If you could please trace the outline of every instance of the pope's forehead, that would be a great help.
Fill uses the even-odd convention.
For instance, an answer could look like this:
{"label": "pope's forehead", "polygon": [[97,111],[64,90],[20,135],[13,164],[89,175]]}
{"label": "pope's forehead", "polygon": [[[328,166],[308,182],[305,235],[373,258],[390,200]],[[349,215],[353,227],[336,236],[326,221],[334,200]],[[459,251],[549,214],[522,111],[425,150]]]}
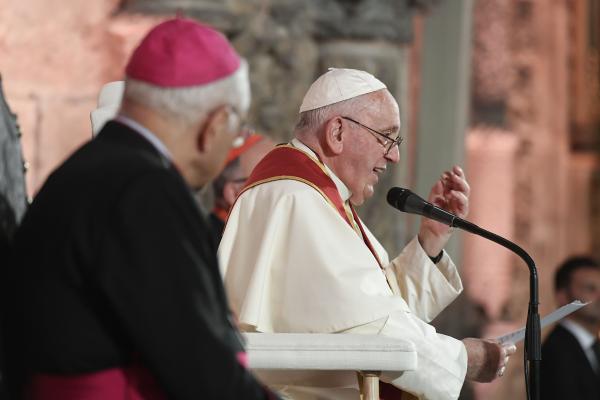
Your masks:
{"label": "pope's forehead", "polygon": [[376,114],[373,116],[388,116],[391,118],[399,117],[399,108],[397,103],[393,96],[386,90],[381,90],[363,96],[363,101],[358,102],[356,112],[359,113]]}

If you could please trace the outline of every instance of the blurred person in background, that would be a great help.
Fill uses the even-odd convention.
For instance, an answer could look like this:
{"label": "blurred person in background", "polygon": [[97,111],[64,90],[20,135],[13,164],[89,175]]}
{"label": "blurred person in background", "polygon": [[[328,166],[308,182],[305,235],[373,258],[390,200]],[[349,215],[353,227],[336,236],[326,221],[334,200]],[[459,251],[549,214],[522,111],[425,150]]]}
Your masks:
{"label": "blurred person in background", "polygon": [[92,126],[92,135],[96,136],[108,121],[114,119],[117,115],[122,102],[123,95],[125,88],[125,81],[114,81],[103,85],[99,93],[97,103],[97,108],[90,113],[90,117]]}
{"label": "blurred person in background", "polygon": [[118,116],[104,125],[97,137],[81,147],[50,175],[29,209],[15,237],[15,263],[3,279],[7,318],[8,379],[16,398],[76,400],[209,399],[267,399],[275,396],[258,382],[246,368],[246,355],[238,332],[232,324],[216,258],[216,248],[208,222],[199,211],[192,192],[205,185],[219,173],[249,107],[250,98],[247,66],[221,33],[191,20],[177,17],[153,28],[133,53],[127,65],[122,104]]}
{"label": "blurred person in background", "polygon": [[541,389],[541,398],[545,400],[571,399],[584,400],[600,400],[600,346],[598,335],[600,328],[600,264],[594,259],[585,255],[566,259],[556,271],[554,282],[555,295],[558,306],[563,306],[577,300],[592,303],[571,314],[557,324],[542,345]]}
{"label": "blurred person in background", "polygon": [[262,158],[275,147],[273,141],[268,137],[248,131],[245,131],[234,141],[234,145],[227,156],[225,168],[212,183],[214,198],[214,206],[209,216],[215,237],[218,243],[220,241],[228,214],[238,195],[241,191],[251,172]]}

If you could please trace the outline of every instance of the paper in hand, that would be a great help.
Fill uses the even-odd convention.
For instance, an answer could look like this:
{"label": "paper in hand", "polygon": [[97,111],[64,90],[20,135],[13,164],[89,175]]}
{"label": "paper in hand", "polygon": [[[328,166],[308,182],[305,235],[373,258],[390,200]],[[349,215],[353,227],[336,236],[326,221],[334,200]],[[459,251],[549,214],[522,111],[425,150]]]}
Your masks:
{"label": "paper in hand", "polygon": [[[583,303],[577,300],[557,309],[550,314],[541,319],[541,328],[558,321],[570,314],[591,303],[589,302]],[[501,344],[513,343],[517,343],[523,340],[525,336],[525,327],[520,328],[520,329],[498,337],[494,339]]]}

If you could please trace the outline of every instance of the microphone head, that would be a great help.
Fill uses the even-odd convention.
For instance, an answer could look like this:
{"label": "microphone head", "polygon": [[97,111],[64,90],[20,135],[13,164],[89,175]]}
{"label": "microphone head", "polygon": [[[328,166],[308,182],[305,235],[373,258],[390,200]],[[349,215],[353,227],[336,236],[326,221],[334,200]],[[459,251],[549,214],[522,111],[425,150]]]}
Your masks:
{"label": "microphone head", "polygon": [[393,187],[388,191],[387,198],[388,203],[393,207],[401,211],[409,213],[415,213],[423,216],[424,209],[430,204],[413,192],[407,189],[398,187]]}
{"label": "microphone head", "polygon": [[450,226],[456,226],[454,222],[458,219],[455,215],[433,205],[408,189],[394,187],[389,190],[387,196],[388,203],[393,207],[403,212],[414,214],[421,215],[427,218],[432,219]]}
{"label": "microphone head", "polygon": [[396,187],[392,187],[387,194],[387,201],[389,205],[402,211],[404,211],[402,206],[406,203],[406,199],[412,192],[409,190],[404,188]]}

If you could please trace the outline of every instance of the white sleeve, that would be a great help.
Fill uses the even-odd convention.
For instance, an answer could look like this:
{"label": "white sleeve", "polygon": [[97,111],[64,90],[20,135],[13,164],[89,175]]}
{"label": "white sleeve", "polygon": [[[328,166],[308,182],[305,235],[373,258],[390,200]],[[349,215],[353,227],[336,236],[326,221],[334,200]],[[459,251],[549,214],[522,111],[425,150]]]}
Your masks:
{"label": "white sleeve", "polygon": [[381,380],[389,383],[422,399],[433,400],[444,400],[457,399],[460,393],[465,378],[467,366],[467,355],[466,350],[462,342],[451,337],[437,333],[433,327],[417,318],[409,312],[398,311],[390,314],[388,318],[379,320],[343,331],[342,333],[363,334],[377,334],[409,340],[415,345],[417,354],[417,369],[413,371],[397,372],[385,372],[380,376]]}
{"label": "white sleeve", "polygon": [[[466,372],[466,351],[461,342],[439,334],[420,318],[429,320],[460,292],[462,286],[455,269],[447,255],[436,267],[417,243],[410,243],[400,256],[389,265],[384,274],[362,239],[316,191],[297,181],[279,181],[260,185],[242,194],[231,212],[219,250],[219,257],[229,298],[242,323],[256,330],[266,332],[377,333],[412,341],[418,352],[418,370],[400,375],[386,374],[383,380],[428,399],[457,398]],[[381,247],[374,237],[372,241],[376,247]],[[445,302],[442,306],[435,305],[439,301]]]}
{"label": "white sleeve", "polygon": [[219,249],[219,261],[229,299],[241,322],[264,332],[336,332],[386,317],[393,311],[408,309],[405,300],[393,293],[376,259],[359,236],[339,214],[318,192],[302,182],[284,180],[262,184],[245,192],[239,197],[230,214]]}
{"label": "white sleeve", "polygon": [[383,380],[423,398],[430,400],[445,400],[458,398],[465,378],[467,367],[467,355],[465,347],[462,342],[454,338],[437,333],[433,327],[410,314],[401,311],[391,314],[380,334],[388,336],[397,336],[413,342],[417,351],[417,369],[413,371],[408,371],[401,374],[386,373],[381,376]]}
{"label": "white sleeve", "polygon": [[413,313],[425,322],[430,322],[462,292],[463,288],[459,274],[454,264],[448,255],[444,252],[442,259],[436,264],[432,262],[415,237],[403,250],[399,256],[392,260],[388,267],[393,271],[393,276],[387,272],[388,279],[396,279],[401,295]]}

